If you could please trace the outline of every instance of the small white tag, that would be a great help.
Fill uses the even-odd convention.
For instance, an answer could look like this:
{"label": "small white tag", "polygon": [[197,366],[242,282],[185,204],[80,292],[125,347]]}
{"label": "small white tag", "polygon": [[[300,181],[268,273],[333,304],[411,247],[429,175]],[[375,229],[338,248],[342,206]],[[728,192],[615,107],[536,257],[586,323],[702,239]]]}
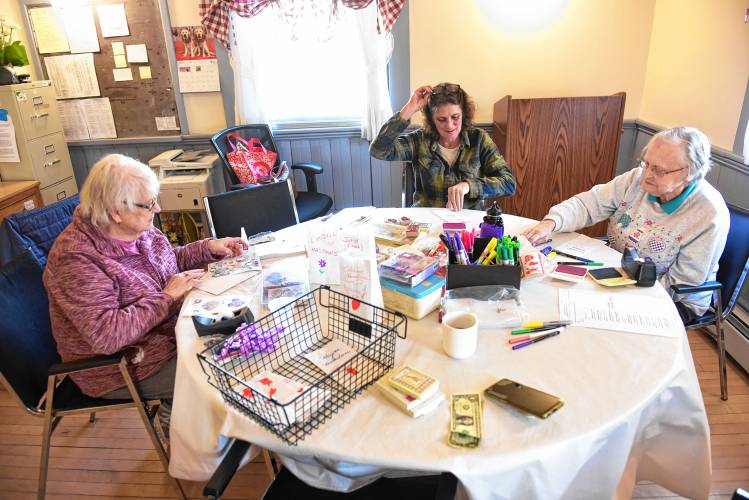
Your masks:
{"label": "small white tag", "polygon": [[28,199],[30,200],[25,200],[23,203],[24,209],[28,211],[34,209],[35,207],[36,209],[35,204],[33,199]]}

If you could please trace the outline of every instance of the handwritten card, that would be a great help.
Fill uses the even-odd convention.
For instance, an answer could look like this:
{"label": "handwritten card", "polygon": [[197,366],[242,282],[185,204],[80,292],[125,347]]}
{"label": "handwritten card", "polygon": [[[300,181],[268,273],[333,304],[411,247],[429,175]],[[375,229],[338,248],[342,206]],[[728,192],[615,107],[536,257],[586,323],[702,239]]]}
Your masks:
{"label": "handwritten card", "polygon": [[367,228],[341,230],[337,225],[322,223],[309,228],[307,239],[307,251],[309,259],[309,283],[330,284],[341,284],[340,254],[345,251],[354,251],[366,256],[375,257],[376,247],[371,233]]}
{"label": "handwritten card", "polygon": [[373,311],[371,307],[361,302],[365,302],[379,306],[383,306],[383,299],[377,269],[377,263],[375,254],[368,255],[354,250],[345,250],[340,257],[341,292],[351,297],[349,306],[352,313],[368,320],[373,320]]}
{"label": "handwritten card", "polygon": [[304,355],[303,356],[328,375],[343,365],[356,355],[356,350],[347,344],[337,339],[333,339],[321,348]]}

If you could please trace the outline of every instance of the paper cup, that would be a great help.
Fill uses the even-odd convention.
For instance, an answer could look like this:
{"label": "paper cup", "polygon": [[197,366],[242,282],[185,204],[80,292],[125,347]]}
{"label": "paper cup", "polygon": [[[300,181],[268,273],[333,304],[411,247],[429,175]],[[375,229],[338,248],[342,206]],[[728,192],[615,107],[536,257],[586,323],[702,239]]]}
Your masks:
{"label": "paper cup", "polygon": [[442,322],[443,342],[443,348],[448,355],[457,359],[463,359],[469,357],[475,352],[477,345],[477,336],[478,324],[477,317],[474,313],[464,312],[455,312],[444,315]]}

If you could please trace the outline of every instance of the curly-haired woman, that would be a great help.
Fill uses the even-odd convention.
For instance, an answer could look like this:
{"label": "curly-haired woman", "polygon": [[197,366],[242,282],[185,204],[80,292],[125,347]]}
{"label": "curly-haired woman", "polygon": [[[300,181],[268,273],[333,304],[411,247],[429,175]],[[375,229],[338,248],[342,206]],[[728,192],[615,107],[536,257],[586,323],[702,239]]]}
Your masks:
{"label": "curly-haired woman", "polygon": [[[446,207],[453,210],[485,208],[485,200],[499,196],[509,196],[515,192],[516,184],[513,175],[488,134],[484,131],[473,126],[475,106],[469,95],[458,84],[442,83],[435,86],[422,86],[416,89],[406,105],[385,123],[370,147],[370,155],[380,160],[412,162],[414,171],[415,189],[413,206]],[[400,134],[409,126],[411,117],[421,109],[424,113],[423,126],[418,130],[405,135]]]}

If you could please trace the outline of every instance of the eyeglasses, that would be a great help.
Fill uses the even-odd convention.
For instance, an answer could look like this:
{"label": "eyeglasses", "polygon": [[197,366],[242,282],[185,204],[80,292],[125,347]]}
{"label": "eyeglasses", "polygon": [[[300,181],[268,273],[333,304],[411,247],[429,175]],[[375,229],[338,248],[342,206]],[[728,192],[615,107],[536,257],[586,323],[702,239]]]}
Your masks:
{"label": "eyeglasses", "polygon": [[665,170],[652,166],[647,162],[643,160],[639,160],[639,166],[644,170],[648,170],[652,172],[655,177],[660,178],[672,173],[686,169],[689,167],[684,167],[676,169],[670,170]]}
{"label": "eyeglasses", "polygon": [[147,204],[137,203],[133,203],[133,206],[147,210],[152,213],[154,207],[158,204],[158,200],[156,196]]}

